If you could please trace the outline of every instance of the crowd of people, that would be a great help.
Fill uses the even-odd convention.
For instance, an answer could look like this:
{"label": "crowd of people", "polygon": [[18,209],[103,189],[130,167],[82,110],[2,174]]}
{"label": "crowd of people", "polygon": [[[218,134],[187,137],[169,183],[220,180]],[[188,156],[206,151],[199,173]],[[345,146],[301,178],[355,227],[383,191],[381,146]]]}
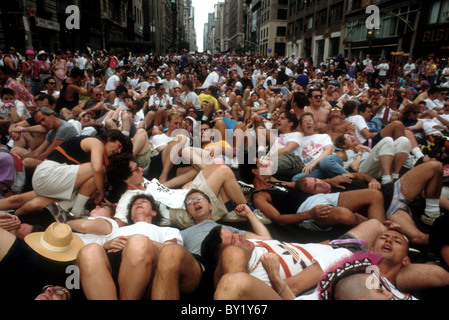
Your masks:
{"label": "crowd of people", "polygon": [[[60,300],[143,300],[245,300],[344,300],[367,299],[404,300],[420,299],[419,291],[443,289],[449,285],[449,239],[447,235],[449,204],[447,173],[449,166],[449,66],[434,57],[413,59],[397,64],[385,58],[360,60],[341,57],[314,64],[311,58],[224,54],[156,53],[132,53],[125,55],[105,50],[38,52],[30,49],[18,54],[12,46],[0,54],[0,275],[3,291],[29,299]],[[329,235],[324,242],[285,241],[281,233],[288,228],[299,235],[309,232]],[[374,277],[377,286],[368,287],[366,277]],[[418,262],[410,258],[411,253],[421,256]],[[73,277],[66,270],[78,270]]]}

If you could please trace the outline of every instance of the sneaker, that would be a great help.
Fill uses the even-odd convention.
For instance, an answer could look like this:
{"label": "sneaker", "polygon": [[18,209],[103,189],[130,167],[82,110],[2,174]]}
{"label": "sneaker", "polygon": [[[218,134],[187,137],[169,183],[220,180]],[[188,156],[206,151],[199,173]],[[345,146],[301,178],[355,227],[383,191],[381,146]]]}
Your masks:
{"label": "sneaker", "polygon": [[441,213],[431,215],[431,216],[425,213],[423,213],[420,218],[421,222],[426,225],[431,226],[432,226],[436,219],[441,216]]}
{"label": "sneaker", "polygon": [[52,203],[45,208],[51,213],[54,218],[56,222],[62,223],[66,223],[68,220],[67,216],[68,212],[61,208],[57,202],[53,203]]}
{"label": "sneaker", "polygon": [[272,223],[272,221],[263,214],[259,209],[256,209],[255,208],[254,213],[259,220],[264,224],[267,225]]}
{"label": "sneaker", "polygon": [[245,183],[246,182],[238,181],[238,183],[240,186],[242,191],[245,196],[251,194],[254,190],[254,185]]}

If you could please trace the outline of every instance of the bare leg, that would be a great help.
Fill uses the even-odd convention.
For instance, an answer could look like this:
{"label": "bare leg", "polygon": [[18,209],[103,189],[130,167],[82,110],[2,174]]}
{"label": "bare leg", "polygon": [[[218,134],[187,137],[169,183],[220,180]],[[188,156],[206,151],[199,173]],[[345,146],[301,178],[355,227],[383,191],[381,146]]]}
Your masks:
{"label": "bare leg", "polygon": [[381,192],[377,190],[369,189],[364,189],[360,190],[350,191],[340,193],[338,204],[339,207],[347,208],[353,212],[360,212],[363,208],[367,208],[367,215],[369,219],[376,219],[381,222],[385,221],[385,213],[383,197]]}
{"label": "bare leg", "polygon": [[394,121],[383,129],[381,130],[380,134],[382,138],[388,137],[392,137],[395,141],[398,137],[405,136],[405,128],[402,122],[398,121]]}
{"label": "bare leg", "polygon": [[157,268],[152,289],[152,300],[180,300],[180,293],[191,293],[198,287],[203,273],[201,267],[192,254],[183,247],[176,244],[164,246],[159,254]]}
{"label": "bare leg", "polygon": [[148,150],[149,146],[148,136],[146,131],[143,129],[138,129],[136,133],[132,139],[133,145],[133,156],[135,157],[144,153]]}
{"label": "bare leg", "polygon": [[181,167],[177,172],[177,176],[164,183],[164,185],[168,188],[176,188],[180,186],[183,186],[188,183],[194,180],[196,176],[197,176],[199,171],[193,167],[188,167],[184,170],[180,171]]}
{"label": "bare leg", "polygon": [[247,272],[248,264],[247,258],[245,252],[240,247],[230,246],[223,250],[218,262],[214,276],[214,283],[216,287],[222,276],[229,273],[242,272]]}
{"label": "bare leg", "polygon": [[315,219],[315,224],[320,227],[327,227],[341,225],[353,227],[367,220],[368,219],[346,208],[340,207],[332,207],[328,218],[319,219]]}
{"label": "bare leg", "polygon": [[409,155],[410,154],[405,153],[401,152],[403,153],[398,153],[394,156],[393,167],[392,173],[399,174],[402,168],[404,163],[407,159]]}
{"label": "bare leg", "polygon": [[245,197],[239,185],[233,172],[229,167],[225,165],[221,165],[211,164],[202,170],[204,176],[209,186],[216,195],[221,195],[224,202],[232,200],[237,204],[244,204],[247,202]]}
{"label": "bare leg", "polygon": [[118,299],[116,287],[112,278],[111,272],[111,268],[106,252],[103,247],[97,244],[89,244],[82,248],[78,254],[77,261],[77,265],[80,271],[80,278],[84,293],[88,300],[116,300]]}
{"label": "bare leg", "polygon": [[122,254],[122,260],[118,277],[120,300],[139,300],[143,298],[147,292],[151,281],[156,270],[157,260],[157,250],[154,243],[145,236],[141,235],[136,235],[129,238]]}
{"label": "bare leg", "polygon": [[435,199],[439,199],[441,194],[443,173],[443,168],[441,163],[437,161],[431,161],[422,164],[412,169],[402,176],[400,180],[402,185],[401,190],[406,199],[412,201],[424,191],[426,198]]}
{"label": "bare leg", "polygon": [[29,192],[19,194],[3,199],[0,200],[0,210],[11,210],[20,208],[22,206],[33,199],[37,197],[36,193],[33,190]]}
{"label": "bare leg", "polygon": [[281,300],[280,296],[272,288],[262,281],[255,277],[243,272],[237,273],[230,273],[223,276],[217,287],[214,298],[216,300]]}

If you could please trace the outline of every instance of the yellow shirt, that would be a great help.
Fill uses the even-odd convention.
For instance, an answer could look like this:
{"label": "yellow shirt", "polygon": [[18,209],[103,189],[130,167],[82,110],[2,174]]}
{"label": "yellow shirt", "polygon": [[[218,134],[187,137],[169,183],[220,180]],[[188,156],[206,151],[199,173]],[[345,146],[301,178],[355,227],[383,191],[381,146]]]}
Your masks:
{"label": "yellow shirt", "polygon": [[203,94],[198,95],[198,97],[200,101],[201,107],[204,101],[209,102],[213,101],[215,105],[215,110],[218,110],[219,106],[218,101],[216,98],[211,95]]}

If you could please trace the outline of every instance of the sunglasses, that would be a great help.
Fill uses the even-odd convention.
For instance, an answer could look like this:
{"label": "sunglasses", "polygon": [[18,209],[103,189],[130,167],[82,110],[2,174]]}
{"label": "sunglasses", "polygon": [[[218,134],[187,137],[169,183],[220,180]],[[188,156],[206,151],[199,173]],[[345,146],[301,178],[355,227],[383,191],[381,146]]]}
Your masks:
{"label": "sunglasses", "polygon": [[313,98],[317,99],[321,99],[322,97],[322,95],[315,95],[311,97],[313,97]]}

